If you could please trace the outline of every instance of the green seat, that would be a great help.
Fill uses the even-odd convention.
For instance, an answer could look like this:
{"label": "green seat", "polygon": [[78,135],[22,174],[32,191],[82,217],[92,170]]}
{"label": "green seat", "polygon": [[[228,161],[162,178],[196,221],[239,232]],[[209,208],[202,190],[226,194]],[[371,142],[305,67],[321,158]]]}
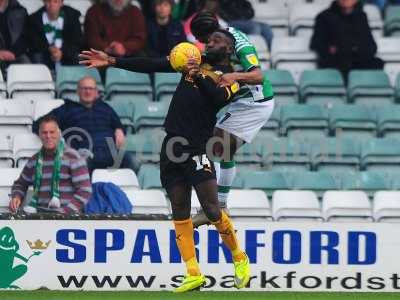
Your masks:
{"label": "green seat", "polygon": [[106,91],[106,98],[112,100],[115,95],[130,95],[141,94],[148,95],[151,100],[152,88],[149,75],[147,74],[132,72],[121,69],[115,68],[108,68],[106,72],[106,83],[105,87]]}
{"label": "green seat", "polygon": [[290,179],[289,181],[285,173],[277,171],[253,171],[247,173],[243,178],[243,185],[245,189],[258,189],[263,190],[270,198],[275,190],[283,190],[291,188]]}
{"label": "green seat", "polygon": [[388,105],[386,106],[380,107],[376,110],[378,131],[379,136],[398,138],[400,138],[400,105]]}
{"label": "green seat", "polygon": [[158,127],[162,127],[169,108],[169,103],[163,102],[135,102],[134,121],[134,126],[136,131],[143,130],[153,129]]}
{"label": "green seat", "polygon": [[262,152],[262,169],[283,171],[292,170],[298,170],[305,171],[311,169],[310,150],[310,145],[306,140],[300,141],[295,138],[286,138],[283,137],[279,138],[267,138],[263,139]]}
{"label": "green seat", "polygon": [[324,192],[328,190],[336,190],[340,188],[340,187],[334,177],[332,177],[329,173],[325,172],[311,172],[307,171],[305,172],[288,172],[287,174],[292,180],[292,189],[299,190],[310,190],[314,191],[317,195],[320,200]]}
{"label": "green seat", "polygon": [[351,138],[341,138],[326,138],[314,141],[311,152],[311,158],[314,171],[315,170],[321,171],[334,170],[354,171],[359,170],[361,145]]}
{"label": "green seat", "polygon": [[361,153],[361,168],[369,170],[378,170],[399,169],[400,165],[400,140],[391,138],[378,138],[369,140],[362,146]]}
{"label": "green seat", "polygon": [[288,105],[282,106],[281,111],[281,134],[286,136],[292,136],[299,135],[303,136],[322,137],[328,135],[328,115],[325,109],[318,105],[312,104],[294,104],[292,105]]}
{"label": "green seat", "polygon": [[159,163],[159,156],[163,139],[166,133],[160,130],[159,130],[155,130],[150,132],[135,134],[128,134],[126,138],[126,144],[125,149],[130,155],[134,163],[136,171],[138,170],[141,164],[148,163]]}
{"label": "green seat", "polygon": [[162,101],[171,97],[170,95],[171,95],[175,92],[176,88],[178,85],[182,75],[179,73],[155,73],[154,78],[154,83],[156,98],[157,101]]}
{"label": "green seat", "polygon": [[394,100],[394,90],[391,85],[388,75],[384,71],[380,70],[354,70],[349,73],[348,88],[348,96],[351,103],[358,102],[356,103],[362,102],[367,105],[374,106],[379,106],[383,104],[391,104]]}
{"label": "green seat", "polygon": [[139,182],[142,189],[162,189],[162,187],[160,179],[160,170],[158,166],[154,165],[143,165],[140,169],[138,175]]}
{"label": "green seat", "polygon": [[270,117],[266,123],[263,126],[261,130],[258,135],[258,136],[269,137],[276,137],[279,135],[280,123],[280,111],[281,105],[277,104],[280,102],[276,101],[275,104],[274,109]]}
{"label": "green seat", "polygon": [[300,78],[300,82],[299,86],[300,92],[300,97],[302,102],[321,104],[343,102],[346,100],[346,90],[343,79],[339,71],[332,69],[322,69],[318,70],[307,70],[303,72]]}
{"label": "green seat", "polygon": [[134,108],[134,100],[132,99],[118,99],[111,101],[107,102],[114,110],[116,112],[120,119],[123,126],[128,129],[128,132],[131,132],[133,128],[134,122],[133,124]]}
{"label": "green seat", "polygon": [[281,104],[293,104],[298,102],[298,89],[296,84],[292,75],[289,71],[285,70],[278,70],[269,70],[263,71],[264,75],[271,83],[273,87],[274,94],[275,100]]}
{"label": "green seat", "polygon": [[394,35],[399,36],[400,34],[400,6],[398,5],[390,5],[386,8],[385,12],[384,25],[385,34],[388,35]]}
{"label": "green seat", "polygon": [[59,98],[75,100],[78,100],[77,92],[77,88],[78,82],[82,77],[88,76],[92,77],[96,80],[96,84],[99,91],[102,92],[104,91],[100,75],[97,69],[93,68],[88,69],[82,66],[60,66],[57,71],[56,78],[56,82],[57,94]]}
{"label": "green seat", "polygon": [[400,102],[400,72],[397,76],[396,81],[396,101],[399,102]]}
{"label": "green seat", "polygon": [[262,146],[263,140],[258,137],[257,137],[250,143],[246,143],[241,146],[235,154],[235,161],[239,164],[250,166],[260,166],[262,159]]}
{"label": "green seat", "polygon": [[366,192],[371,199],[375,192],[379,190],[386,190],[391,189],[392,183],[389,176],[383,172],[373,171],[364,171],[362,172],[357,172],[353,174],[343,174],[342,179],[342,184],[341,188],[344,190],[362,190]]}
{"label": "green seat", "polygon": [[364,105],[354,105],[338,104],[333,106],[329,110],[329,124],[330,130],[332,135],[343,137],[353,137],[355,134],[358,138],[363,137],[365,138],[376,137],[377,127],[375,119],[374,110],[368,106]]}

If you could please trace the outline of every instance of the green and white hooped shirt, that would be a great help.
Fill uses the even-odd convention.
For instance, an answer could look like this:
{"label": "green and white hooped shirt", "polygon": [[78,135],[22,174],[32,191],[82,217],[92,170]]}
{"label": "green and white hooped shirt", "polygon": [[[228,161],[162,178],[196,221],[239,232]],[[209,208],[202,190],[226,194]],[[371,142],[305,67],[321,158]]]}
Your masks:
{"label": "green and white hooped shirt", "polygon": [[[246,34],[232,27],[228,27],[227,29],[233,36],[235,40],[235,53],[232,55],[231,60],[234,70],[238,72],[245,72],[254,67],[260,67],[260,65],[257,52],[253,44],[249,40]],[[240,100],[255,101],[266,99],[273,99],[273,93],[272,86],[269,80],[264,76],[263,85],[253,85],[243,84],[240,88],[233,100],[234,101]]]}

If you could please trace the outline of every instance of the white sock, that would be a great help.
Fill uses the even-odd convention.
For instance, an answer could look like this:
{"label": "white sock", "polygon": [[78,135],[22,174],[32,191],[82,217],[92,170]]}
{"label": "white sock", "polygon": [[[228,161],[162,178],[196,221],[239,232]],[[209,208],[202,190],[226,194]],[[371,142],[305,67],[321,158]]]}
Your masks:
{"label": "white sock", "polygon": [[225,161],[221,161],[220,166],[220,175],[218,179],[217,177],[218,191],[218,200],[220,204],[220,207],[225,208],[230,189],[236,174],[236,170],[235,163],[234,161],[230,161],[226,162]]}

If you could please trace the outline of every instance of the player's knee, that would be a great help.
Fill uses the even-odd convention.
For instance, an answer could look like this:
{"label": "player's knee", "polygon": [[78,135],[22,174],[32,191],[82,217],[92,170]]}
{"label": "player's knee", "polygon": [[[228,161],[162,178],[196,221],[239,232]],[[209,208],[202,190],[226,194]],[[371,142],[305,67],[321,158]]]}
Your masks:
{"label": "player's knee", "polygon": [[221,213],[220,209],[218,205],[208,205],[204,208],[204,212],[209,220],[212,222],[214,222],[218,221],[221,217]]}

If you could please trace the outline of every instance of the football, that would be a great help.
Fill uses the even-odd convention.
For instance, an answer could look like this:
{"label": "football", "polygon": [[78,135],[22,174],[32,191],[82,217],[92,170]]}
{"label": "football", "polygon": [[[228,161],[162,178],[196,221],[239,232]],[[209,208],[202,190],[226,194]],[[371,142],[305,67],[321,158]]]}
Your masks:
{"label": "football", "polygon": [[201,60],[201,54],[199,49],[194,45],[190,43],[186,42],[182,42],[177,45],[171,50],[169,58],[170,60],[171,65],[176,71],[181,72],[183,71],[184,67],[187,63],[189,58],[193,58],[196,59],[200,64]]}

